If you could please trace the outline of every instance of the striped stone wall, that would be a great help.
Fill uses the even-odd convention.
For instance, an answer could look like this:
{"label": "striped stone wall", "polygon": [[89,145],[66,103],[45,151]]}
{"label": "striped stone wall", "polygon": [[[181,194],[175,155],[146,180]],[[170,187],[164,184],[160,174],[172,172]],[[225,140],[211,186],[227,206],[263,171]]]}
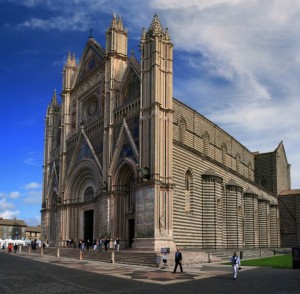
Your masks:
{"label": "striped stone wall", "polygon": [[259,232],[259,247],[269,247],[270,245],[270,215],[269,208],[270,210],[269,202],[268,200],[260,199],[258,199],[258,212]]}
{"label": "striped stone wall", "polygon": [[245,216],[244,214],[245,222],[244,226],[245,230],[244,236],[245,238],[245,247],[250,248],[258,248],[259,246],[259,240],[258,219],[258,196],[250,191],[244,194],[244,210]]}
{"label": "striped stone wall", "polygon": [[[278,222],[276,223],[275,211],[278,204],[277,198],[260,188],[254,181],[254,155],[235,139],[208,120],[178,101],[174,99],[173,148],[173,181],[175,185],[173,195],[173,233],[175,245],[183,247],[216,248],[254,248],[270,246],[278,246]],[[186,174],[191,176],[189,180],[192,184],[189,191],[186,191]],[[274,206],[270,213],[270,205]],[[258,202],[258,196],[263,201]]]}
{"label": "striped stone wall", "polygon": [[243,246],[243,240],[244,236],[243,231],[243,208],[242,189],[232,182],[226,185],[226,192],[225,209],[224,207],[226,218],[226,232],[227,248],[238,248]]}

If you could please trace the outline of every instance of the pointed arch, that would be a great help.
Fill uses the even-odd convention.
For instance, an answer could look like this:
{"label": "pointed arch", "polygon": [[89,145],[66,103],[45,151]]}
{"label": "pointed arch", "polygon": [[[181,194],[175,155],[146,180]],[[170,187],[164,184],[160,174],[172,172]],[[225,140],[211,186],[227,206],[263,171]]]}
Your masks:
{"label": "pointed arch", "polygon": [[193,175],[191,169],[188,169],[185,174],[185,189],[184,193],[185,197],[185,212],[191,212],[192,210],[192,206],[193,188]]}
{"label": "pointed arch", "polygon": [[[67,180],[66,179],[67,184],[63,191],[64,199],[64,203],[75,203],[87,201],[93,199],[89,196],[91,196],[91,189],[93,189],[94,193],[93,195],[95,196],[96,192],[101,189],[100,184],[102,181],[102,176],[94,161],[90,159],[83,160],[73,168]],[[88,189],[89,192],[90,190],[88,199],[85,197]]]}

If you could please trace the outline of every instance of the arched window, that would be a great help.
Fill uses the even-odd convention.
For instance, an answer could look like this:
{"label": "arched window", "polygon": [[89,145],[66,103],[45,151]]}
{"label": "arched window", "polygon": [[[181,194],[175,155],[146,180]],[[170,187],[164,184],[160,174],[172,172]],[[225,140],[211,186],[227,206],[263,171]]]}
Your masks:
{"label": "arched window", "polygon": [[191,202],[193,187],[193,183],[192,174],[190,170],[187,170],[185,176],[185,212],[190,212],[191,210]]}

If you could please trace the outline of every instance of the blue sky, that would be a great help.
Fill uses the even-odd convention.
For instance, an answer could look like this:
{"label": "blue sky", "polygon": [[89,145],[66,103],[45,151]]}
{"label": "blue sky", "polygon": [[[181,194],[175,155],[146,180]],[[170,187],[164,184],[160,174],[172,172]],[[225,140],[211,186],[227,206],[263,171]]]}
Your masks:
{"label": "blue sky", "polygon": [[300,104],[300,17],[300,2],[296,0],[271,0],[267,1],[251,0],[151,0],[147,1],[133,0],[0,0],[0,44],[1,100],[2,106],[0,110],[1,133],[0,160],[0,217],[24,219],[28,225],[36,225],[40,223],[44,129],[44,120],[47,106],[55,88],[59,94],[61,90],[61,73],[69,50],[79,59],[87,42],[91,28],[94,38],[105,47],[105,32],[111,21],[114,11],[122,17],[124,26],[129,30],[129,48],[138,56],[138,46],[142,28],[148,28],[156,12],[164,28],[168,26],[174,46],[174,96],[214,122],[252,151],[269,152],[275,150],[279,143],[283,141],[289,163],[292,165],[292,189],[300,188],[300,120],[299,116]]}

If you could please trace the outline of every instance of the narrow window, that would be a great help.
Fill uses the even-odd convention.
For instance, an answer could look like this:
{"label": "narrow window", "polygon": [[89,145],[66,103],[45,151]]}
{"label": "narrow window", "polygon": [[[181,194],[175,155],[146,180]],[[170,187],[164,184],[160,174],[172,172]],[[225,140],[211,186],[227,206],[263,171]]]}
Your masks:
{"label": "narrow window", "polygon": [[192,174],[190,170],[188,170],[185,175],[185,212],[189,212],[191,211],[191,207],[192,189]]}

